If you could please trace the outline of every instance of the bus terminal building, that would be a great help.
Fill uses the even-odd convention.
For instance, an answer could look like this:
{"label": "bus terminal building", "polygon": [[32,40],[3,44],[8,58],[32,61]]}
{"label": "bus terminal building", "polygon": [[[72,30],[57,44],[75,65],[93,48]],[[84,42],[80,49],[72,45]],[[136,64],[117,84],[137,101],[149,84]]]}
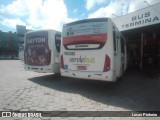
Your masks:
{"label": "bus terminal building", "polygon": [[129,65],[132,66],[142,69],[152,68],[157,69],[155,68],[160,68],[160,3],[153,5],[137,11],[121,16],[117,17],[113,19],[114,22],[118,28],[126,38],[127,40],[128,47]]}
{"label": "bus terminal building", "polygon": [[0,31],[0,59],[13,59],[15,57],[17,58],[18,57],[19,49],[24,43],[24,37],[25,33],[30,32],[28,31],[33,31],[31,30],[26,29],[26,26],[18,25],[16,27],[16,32],[10,32],[12,31],[6,32],[5,32],[1,30]]}

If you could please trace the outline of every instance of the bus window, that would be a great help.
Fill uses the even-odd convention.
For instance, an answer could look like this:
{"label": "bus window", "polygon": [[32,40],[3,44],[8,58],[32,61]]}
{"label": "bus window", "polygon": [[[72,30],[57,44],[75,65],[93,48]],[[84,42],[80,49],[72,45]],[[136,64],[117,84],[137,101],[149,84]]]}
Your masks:
{"label": "bus window", "polygon": [[113,27],[113,41],[114,51],[116,51],[116,33],[114,25]]}
{"label": "bus window", "polygon": [[57,33],[55,36],[55,43],[57,52],[60,52],[61,39],[61,35]]}
{"label": "bus window", "polygon": [[125,53],[124,40],[122,36],[121,37],[121,53]]}

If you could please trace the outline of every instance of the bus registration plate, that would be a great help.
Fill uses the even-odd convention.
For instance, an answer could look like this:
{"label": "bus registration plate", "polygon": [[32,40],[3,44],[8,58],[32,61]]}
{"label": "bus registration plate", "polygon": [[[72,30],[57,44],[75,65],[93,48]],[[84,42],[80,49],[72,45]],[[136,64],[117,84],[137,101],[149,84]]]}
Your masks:
{"label": "bus registration plate", "polygon": [[86,66],[77,66],[77,69],[80,70],[86,70]]}

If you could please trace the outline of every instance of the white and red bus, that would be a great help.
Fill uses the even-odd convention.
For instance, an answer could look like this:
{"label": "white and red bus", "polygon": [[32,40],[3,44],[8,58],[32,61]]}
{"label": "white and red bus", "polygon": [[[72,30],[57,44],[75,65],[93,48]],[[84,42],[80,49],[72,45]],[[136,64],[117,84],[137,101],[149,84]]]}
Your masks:
{"label": "white and red bus", "polygon": [[39,31],[34,31],[26,33],[25,38],[25,44],[24,55],[25,69],[27,70],[39,72],[56,73],[60,73],[60,57],[59,59],[60,52],[61,34],[60,32],[53,30],[37,30]]}
{"label": "white and red bus", "polygon": [[126,69],[127,63],[127,59],[126,42],[124,38],[110,18],[95,18],[91,19],[81,20],[63,25],[62,37],[61,46],[61,75],[64,76],[79,78],[90,79],[109,81],[115,81],[120,77],[121,77],[124,72]]}

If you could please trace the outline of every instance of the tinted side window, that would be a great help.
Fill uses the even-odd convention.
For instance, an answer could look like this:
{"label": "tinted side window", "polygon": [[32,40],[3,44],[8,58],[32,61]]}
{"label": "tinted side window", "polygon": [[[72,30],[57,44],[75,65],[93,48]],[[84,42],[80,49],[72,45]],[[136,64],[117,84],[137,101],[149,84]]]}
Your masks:
{"label": "tinted side window", "polygon": [[124,40],[122,36],[121,37],[121,53],[125,53]]}
{"label": "tinted side window", "polygon": [[57,52],[60,52],[61,39],[61,34],[57,33],[55,36],[55,44]]}
{"label": "tinted side window", "polygon": [[114,51],[116,51],[116,31],[114,25],[113,27],[113,41]]}

